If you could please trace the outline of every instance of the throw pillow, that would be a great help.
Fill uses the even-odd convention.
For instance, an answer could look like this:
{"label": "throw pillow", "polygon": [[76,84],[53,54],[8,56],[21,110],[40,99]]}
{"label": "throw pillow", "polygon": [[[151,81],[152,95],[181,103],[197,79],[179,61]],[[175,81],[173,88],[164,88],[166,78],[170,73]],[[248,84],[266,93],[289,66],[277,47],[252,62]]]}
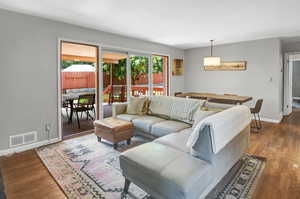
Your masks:
{"label": "throw pillow", "polygon": [[150,103],[151,101],[147,98],[144,102],[143,109],[142,110],[142,114],[145,115],[149,113],[149,109]]}
{"label": "throw pillow", "polygon": [[153,96],[148,99],[151,101],[151,102],[149,106],[149,112],[148,110],[149,115],[157,116],[162,118],[169,119],[170,117],[170,111],[172,103],[173,98],[169,96]]}
{"label": "throw pillow", "polygon": [[129,101],[127,107],[127,114],[138,115],[143,115],[143,111],[144,103],[146,99],[146,97],[135,97],[131,96],[129,99]]}

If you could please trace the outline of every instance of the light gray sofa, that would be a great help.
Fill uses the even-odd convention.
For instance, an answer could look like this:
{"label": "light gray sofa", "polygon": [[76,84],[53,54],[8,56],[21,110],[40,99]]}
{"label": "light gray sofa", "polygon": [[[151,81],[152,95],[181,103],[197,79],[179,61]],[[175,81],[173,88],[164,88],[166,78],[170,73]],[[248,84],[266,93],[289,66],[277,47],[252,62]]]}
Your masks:
{"label": "light gray sofa", "polygon": [[[120,156],[120,164],[125,180],[124,193],[121,195],[126,196],[130,183],[132,182],[140,187],[155,199],[197,199],[204,198],[217,184],[238,161],[243,155],[249,144],[251,114],[248,108],[244,106],[235,107],[211,103],[201,104],[211,108],[219,108],[228,109],[210,116],[195,126],[197,128],[191,128],[189,124],[179,121],[167,120],[163,118],[152,116],[137,116],[125,114],[126,104],[119,104],[114,107],[113,112],[114,116],[119,118],[128,120],[133,122],[136,129],[136,133],[149,137],[156,138],[154,141],[135,147],[124,152]],[[225,127],[229,126],[228,130],[237,126],[237,133],[219,150],[215,152],[215,146],[216,138],[212,126],[204,121],[220,120],[221,117],[222,123]],[[240,109],[250,113],[245,116],[249,122],[238,125],[240,120]],[[191,136],[196,133],[199,136],[192,147],[188,147],[187,143]],[[221,131],[216,133],[222,134]],[[201,124],[201,128],[197,127]]]}
{"label": "light gray sofa", "polygon": [[[132,115],[126,113],[127,103],[114,103],[112,106],[112,115],[117,118],[133,122],[134,126],[134,134],[141,135],[147,137],[151,139],[155,139],[175,132],[179,133],[184,130],[192,127],[193,123],[193,116],[197,109],[202,106],[204,107],[216,109],[226,109],[232,107],[232,105],[228,105],[215,103],[210,103],[203,100],[190,99],[167,96],[155,96],[153,97],[149,97],[150,103],[150,108],[151,114],[143,115]],[[185,118],[189,116],[189,119]]]}
{"label": "light gray sofa", "polygon": [[[153,122],[153,125],[139,124],[133,120],[131,116],[127,116],[137,126],[138,132],[148,136],[153,137],[161,136],[152,142],[144,144],[124,152],[120,156],[120,165],[125,179],[125,183],[123,195],[126,195],[131,181],[140,187],[156,199],[195,199],[204,198],[233,166],[241,158],[249,143],[249,136],[250,128],[249,124],[244,125],[243,129],[226,144],[220,151],[216,152],[213,149],[214,141],[211,126],[207,125],[200,129],[182,126],[178,127],[167,122],[173,122],[165,119],[161,121],[153,119],[145,120]],[[227,114],[223,111],[208,117],[213,118],[222,118],[222,113],[225,117],[223,123],[225,125],[230,125],[232,121],[232,117],[228,117],[231,113],[235,114],[240,108],[228,109]],[[195,131],[199,131],[199,137],[193,147],[193,151],[197,151],[197,155],[191,154],[191,149],[187,145],[188,140]],[[161,122],[164,122],[169,128],[177,129],[172,132],[166,131],[165,128],[159,129],[159,124],[154,132],[153,127]],[[125,105],[119,105],[114,111],[115,116],[120,118],[125,119],[125,114],[119,114]],[[226,105],[221,107],[228,108]]]}

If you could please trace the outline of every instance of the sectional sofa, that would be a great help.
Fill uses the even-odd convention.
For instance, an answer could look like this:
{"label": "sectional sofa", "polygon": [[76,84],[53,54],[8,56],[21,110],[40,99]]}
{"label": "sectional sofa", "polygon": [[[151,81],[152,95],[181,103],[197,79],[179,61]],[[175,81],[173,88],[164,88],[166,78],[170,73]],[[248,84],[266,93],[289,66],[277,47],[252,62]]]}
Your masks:
{"label": "sectional sofa", "polygon": [[133,122],[135,129],[135,133],[155,139],[153,141],[128,150],[120,155],[120,164],[125,180],[123,196],[127,194],[130,183],[132,182],[139,186],[153,197],[157,199],[193,199],[204,198],[214,187],[238,161],[242,156],[247,148],[249,143],[249,138],[251,115],[248,107],[244,106],[234,106],[220,105],[199,100],[170,97],[149,97],[150,104],[146,115],[135,115],[126,113],[126,104],[117,104],[113,106],[113,116]]}

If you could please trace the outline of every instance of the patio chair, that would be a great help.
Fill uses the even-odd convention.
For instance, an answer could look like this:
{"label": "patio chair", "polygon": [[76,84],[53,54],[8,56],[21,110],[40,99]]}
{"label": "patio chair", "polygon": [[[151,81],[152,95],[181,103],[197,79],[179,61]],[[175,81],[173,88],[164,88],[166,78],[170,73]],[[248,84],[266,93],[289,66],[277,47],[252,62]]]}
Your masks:
{"label": "patio chair", "polygon": [[74,107],[73,110],[76,114],[78,126],[79,130],[80,128],[80,119],[78,113],[82,113],[85,112],[87,116],[87,121],[90,117],[93,121],[95,119],[90,115],[90,111],[92,111],[94,114],[95,116],[95,106],[94,108],[95,100],[95,94],[87,94],[85,95],[80,95],[77,102]]}
{"label": "patio chair", "polygon": [[[68,112],[70,111],[68,111],[70,108],[70,104],[68,100],[66,100],[62,102],[62,108],[64,108],[65,109],[67,118],[69,118],[69,113]],[[63,116],[63,113],[62,114]]]}
{"label": "patio chair", "polygon": [[109,104],[111,104],[115,102],[125,102],[125,97],[126,87],[122,85],[123,86],[119,85],[111,85],[111,92],[109,94]]}

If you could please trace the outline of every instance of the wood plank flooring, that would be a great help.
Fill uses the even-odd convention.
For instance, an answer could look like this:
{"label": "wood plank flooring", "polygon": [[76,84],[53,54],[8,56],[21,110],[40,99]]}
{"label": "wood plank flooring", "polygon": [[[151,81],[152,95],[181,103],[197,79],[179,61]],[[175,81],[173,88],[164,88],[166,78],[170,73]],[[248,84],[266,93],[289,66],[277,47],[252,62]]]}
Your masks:
{"label": "wood plank flooring", "polygon": [[[250,147],[248,153],[262,156],[267,158],[266,167],[255,192],[252,198],[259,199],[300,199],[300,111],[294,111],[290,116],[285,118],[281,124],[263,123],[263,130],[257,134],[252,132]],[[6,193],[9,199],[57,199],[66,198],[63,192],[53,179],[34,151],[30,150],[10,157],[4,157],[0,159],[0,164],[6,188]]]}
{"label": "wood plank flooring", "polygon": [[291,115],[283,119],[282,123],[278,124],[264,123],[261,134],[252,134],[251,139],[250,148],[248,149],[248,153],[262,156],[267,158],[266,166],[264,172],[256,190],[253,198],[276,199],[300,199],[300,110],[295,110]]}

